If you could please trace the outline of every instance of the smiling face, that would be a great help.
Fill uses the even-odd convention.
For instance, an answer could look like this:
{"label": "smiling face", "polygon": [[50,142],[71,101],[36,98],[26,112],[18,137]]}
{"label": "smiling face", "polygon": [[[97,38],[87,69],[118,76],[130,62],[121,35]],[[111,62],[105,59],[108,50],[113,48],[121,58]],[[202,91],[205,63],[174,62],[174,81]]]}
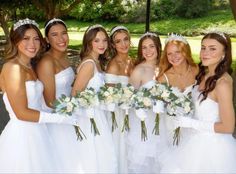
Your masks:
{"label": "smiling face", "polygon": [[31,58],[35,57],[40,48],[40,39],[38,34],[35,30],[31,28],[31,29],[26,30],[26,31],[23,38],[17,45],[18,50],[18,54],[23,57]]}
{"label": "smiling face", "polygon": [[124,54],[128,54],[128,53],[130,46],[130,41],[129,37],[126,32],[125,32],[120,31],[116,33],[113,39],[114,46],[117,52],[120,53]]}
{"label": "smiling face", "polygon": [[155,60],[155,59],[157,60],[158,55],[156,46],[155,45],[152,39],[148,38],[144,40],[143,39],[142,46],[142,53],[143,57],[147,60]]}
{"label": "smiling face", "polygon": [[96,36],[92,41],[92,56],[93,54],[96,58],[97,57],[101,54],[105,54],[104,53],[106,50],[108,46],[108,41],[107,37],[103,31],[98,31],[100,32],[97,32]]}
{"label": "smiling face", "polygon": [[48,43],[50,43],[52,49],[56,50],[60,52],[62,52],[66,51],[67,48],[69,43],[69,38],[66,28],[61,24],[55,24],[57,25],[53,25],[50,29],[48,33],[48,37],[46,39]]}
{"label": "smiling face", "polygon": [[182,53],[180,49],[177,45],[173,43],[169,43],[166,50],[166,53],[168,61],[172,66],[178,66],[184,63],[185,61],[186,63],[186,59]]}
{"label": "smiling face", "polygon": [[206,66],[215,66],[215,68],[224,57],[225,54],[224,47],[221,43],[214,39],[205,38],[202,42],[200,54],[200,57],[203,65]]}

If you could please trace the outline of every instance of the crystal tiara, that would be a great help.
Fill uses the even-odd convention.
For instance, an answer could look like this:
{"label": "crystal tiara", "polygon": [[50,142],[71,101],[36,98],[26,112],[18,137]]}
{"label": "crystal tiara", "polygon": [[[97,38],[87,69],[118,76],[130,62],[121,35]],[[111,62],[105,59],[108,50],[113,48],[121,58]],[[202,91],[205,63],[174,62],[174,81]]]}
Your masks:
{"label": "crystal tiara", "polygon": [[128,32],[130,31],[125,27],[123,26],[117,26],[115,27],[111,30],[110,35],[111,37],[116,31],[120,30],[124,30]]}
{"label": "crystal tiara", "polygon": [[166,44],[171,41],[175,40],[180,41],[186,44],[188,44],[188,42],[182,35],[178,34],[170,33],[172,34],[168,34],[168,37],[165,41],[165,45]]}
{"label": "crystal tiara", "polygon": [[31,24],[37,27],[38,29],[39,25],[35,22],[36,21],[26,18],[22,20],[20,20],[13,25],[13,29],[14,31],[18,28],[22,26],[27,24]]}
{"label": "crystal tiara", "polygon": [[66,26],[65,22],[63,20],[56,18],[52,18],[54,19],[49,20],[45,27],[44,26],[45,30],[51,23],[57,22],[61,22]]}
{"label": "crystal tiara", "polygon": [[158,37],[158,35],[152,32],[147,32],[143,34],[140,38],[141,39],[145,37],[145,36],[149,36]]}
{"label": "crystal tiara", "polygon": [[210,31],[206,34],[214,33],[219,35],[227,41],[227,39],[224,33],[220,31],[212,30],[214,31]]}
{"label": "crystal tiara", "polygon": [[99,24],[96,24],[91,26],[87,29],[86,33],[87,33],[91,30],[97,28],[103,28],[104,30],[104,27],[103,26]]}

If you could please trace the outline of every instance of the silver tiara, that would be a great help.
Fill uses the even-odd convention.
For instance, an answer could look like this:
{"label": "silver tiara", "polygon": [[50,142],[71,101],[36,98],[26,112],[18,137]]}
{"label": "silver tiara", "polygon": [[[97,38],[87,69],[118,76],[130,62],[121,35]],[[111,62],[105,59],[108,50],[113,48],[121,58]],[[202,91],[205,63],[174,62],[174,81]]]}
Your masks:
{"label": "silver tiara", "polygon": [[225,39],[227,42],[227,39],[224,33],[220,31],[214,30],[210,31],[206,34],[214,33],[219,35]]}
{"label": "silver tiara", "polygon": [[38,29],[39,25],[33,20],[26,18],[27,19],[20,20],[13,25],[13,29],[14,31],[18,28],[24,25],[29,24],[35,25]]}
{"label": "silver tiara", "polygon": [[103,28],[104,30],[104,27],[103,26],[99,24],[96,24],[91,26],[87,29],[86,33],[87,33],[93,29],[98,28]]}
{"label": "silver tiara", "polygon": [[157,34],[156,34],[152,32],[147,32],[143,34],[140,38],[140,40],[143,38],[147,36],[151,36],[158,37]]}
{"label": "silver tiara", "polygon": [[114,27],[110,33],[110,37],[111,36],[117,31],[120,30],[124,30],[128,32],[130,31],[125,27],[123,26],[117,26],[115,27]]}
{"label": "silver tiara", "polygon": [[178,40],[176,41],[180,41],[186,44],[188,44],[188,42],[182,35],[178,34],[170,33],[172,34],[168,34],[168,38],[165,40],[165,44],[166,44],[171,41]]}
{"label": "silver tiara", "polygon": [[57,22],[61,22],[65,25],[66,25],[63,20],[56,18],[52,18],[54,19],[49,20],[45,27],[44,26],[45,30],[51,23]]}

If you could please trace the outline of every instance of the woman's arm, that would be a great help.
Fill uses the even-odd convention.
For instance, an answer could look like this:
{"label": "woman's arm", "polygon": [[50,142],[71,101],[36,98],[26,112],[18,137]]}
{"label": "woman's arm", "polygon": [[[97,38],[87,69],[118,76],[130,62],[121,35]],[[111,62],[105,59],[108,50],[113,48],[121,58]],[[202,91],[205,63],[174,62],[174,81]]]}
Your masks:
{"label": "woman's arm", "polygon": [[77,74],[74,84],[72,88],[72,96],[75,96],[76,95],[78,91],[82,91],[86,88],[89,81],[93,76],[94,74],[94,70],[95,66],[93,62],[85,62],[87,63],[83,63],[81,67],[80,65],[77,69]]}
{"label": "woman's arm", "polygon": [[39,80],[43,83],[44,87],[44,91],[43,92],[45,101],[48,107],[52,107],[52,104],[56,98],[56,93],[55,76],[55,69],[54,64],[52,60],[46,57],[45,58],[41,60],[37,66],[37,73]]}
{"label": "woman's arm", "polygon": [[144,72],[142,68],[143,67],[137,66],[133,71],[131,74],[130,79],[129,77],[129,82],[133,87],[134,85],[134,88],[138,89],[142,84],[142,77],[144,76]]}

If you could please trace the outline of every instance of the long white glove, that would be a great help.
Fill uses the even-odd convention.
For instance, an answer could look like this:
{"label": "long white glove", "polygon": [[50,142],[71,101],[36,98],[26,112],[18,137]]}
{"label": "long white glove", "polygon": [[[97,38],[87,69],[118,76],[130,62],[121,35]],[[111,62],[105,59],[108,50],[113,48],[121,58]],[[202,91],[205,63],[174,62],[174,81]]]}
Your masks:
{"label": "long white glove", "polygon": [[55,113],[49,113],[40,111],[42,112],[40,112],[39,123],[51,123],[66,124],[78,126],[78,122],[77,119],[70,116],[66,116]]}
{"label": "long white glove", "polygon": [[191,128],[195,129],[199,131],[202,131],[214,133],[215,132],[214,129],[214,122],[209,122],[201,121],[187,117],[183,116],[177,116],[175,119],[176,123],[174,123],[180,127]]}

